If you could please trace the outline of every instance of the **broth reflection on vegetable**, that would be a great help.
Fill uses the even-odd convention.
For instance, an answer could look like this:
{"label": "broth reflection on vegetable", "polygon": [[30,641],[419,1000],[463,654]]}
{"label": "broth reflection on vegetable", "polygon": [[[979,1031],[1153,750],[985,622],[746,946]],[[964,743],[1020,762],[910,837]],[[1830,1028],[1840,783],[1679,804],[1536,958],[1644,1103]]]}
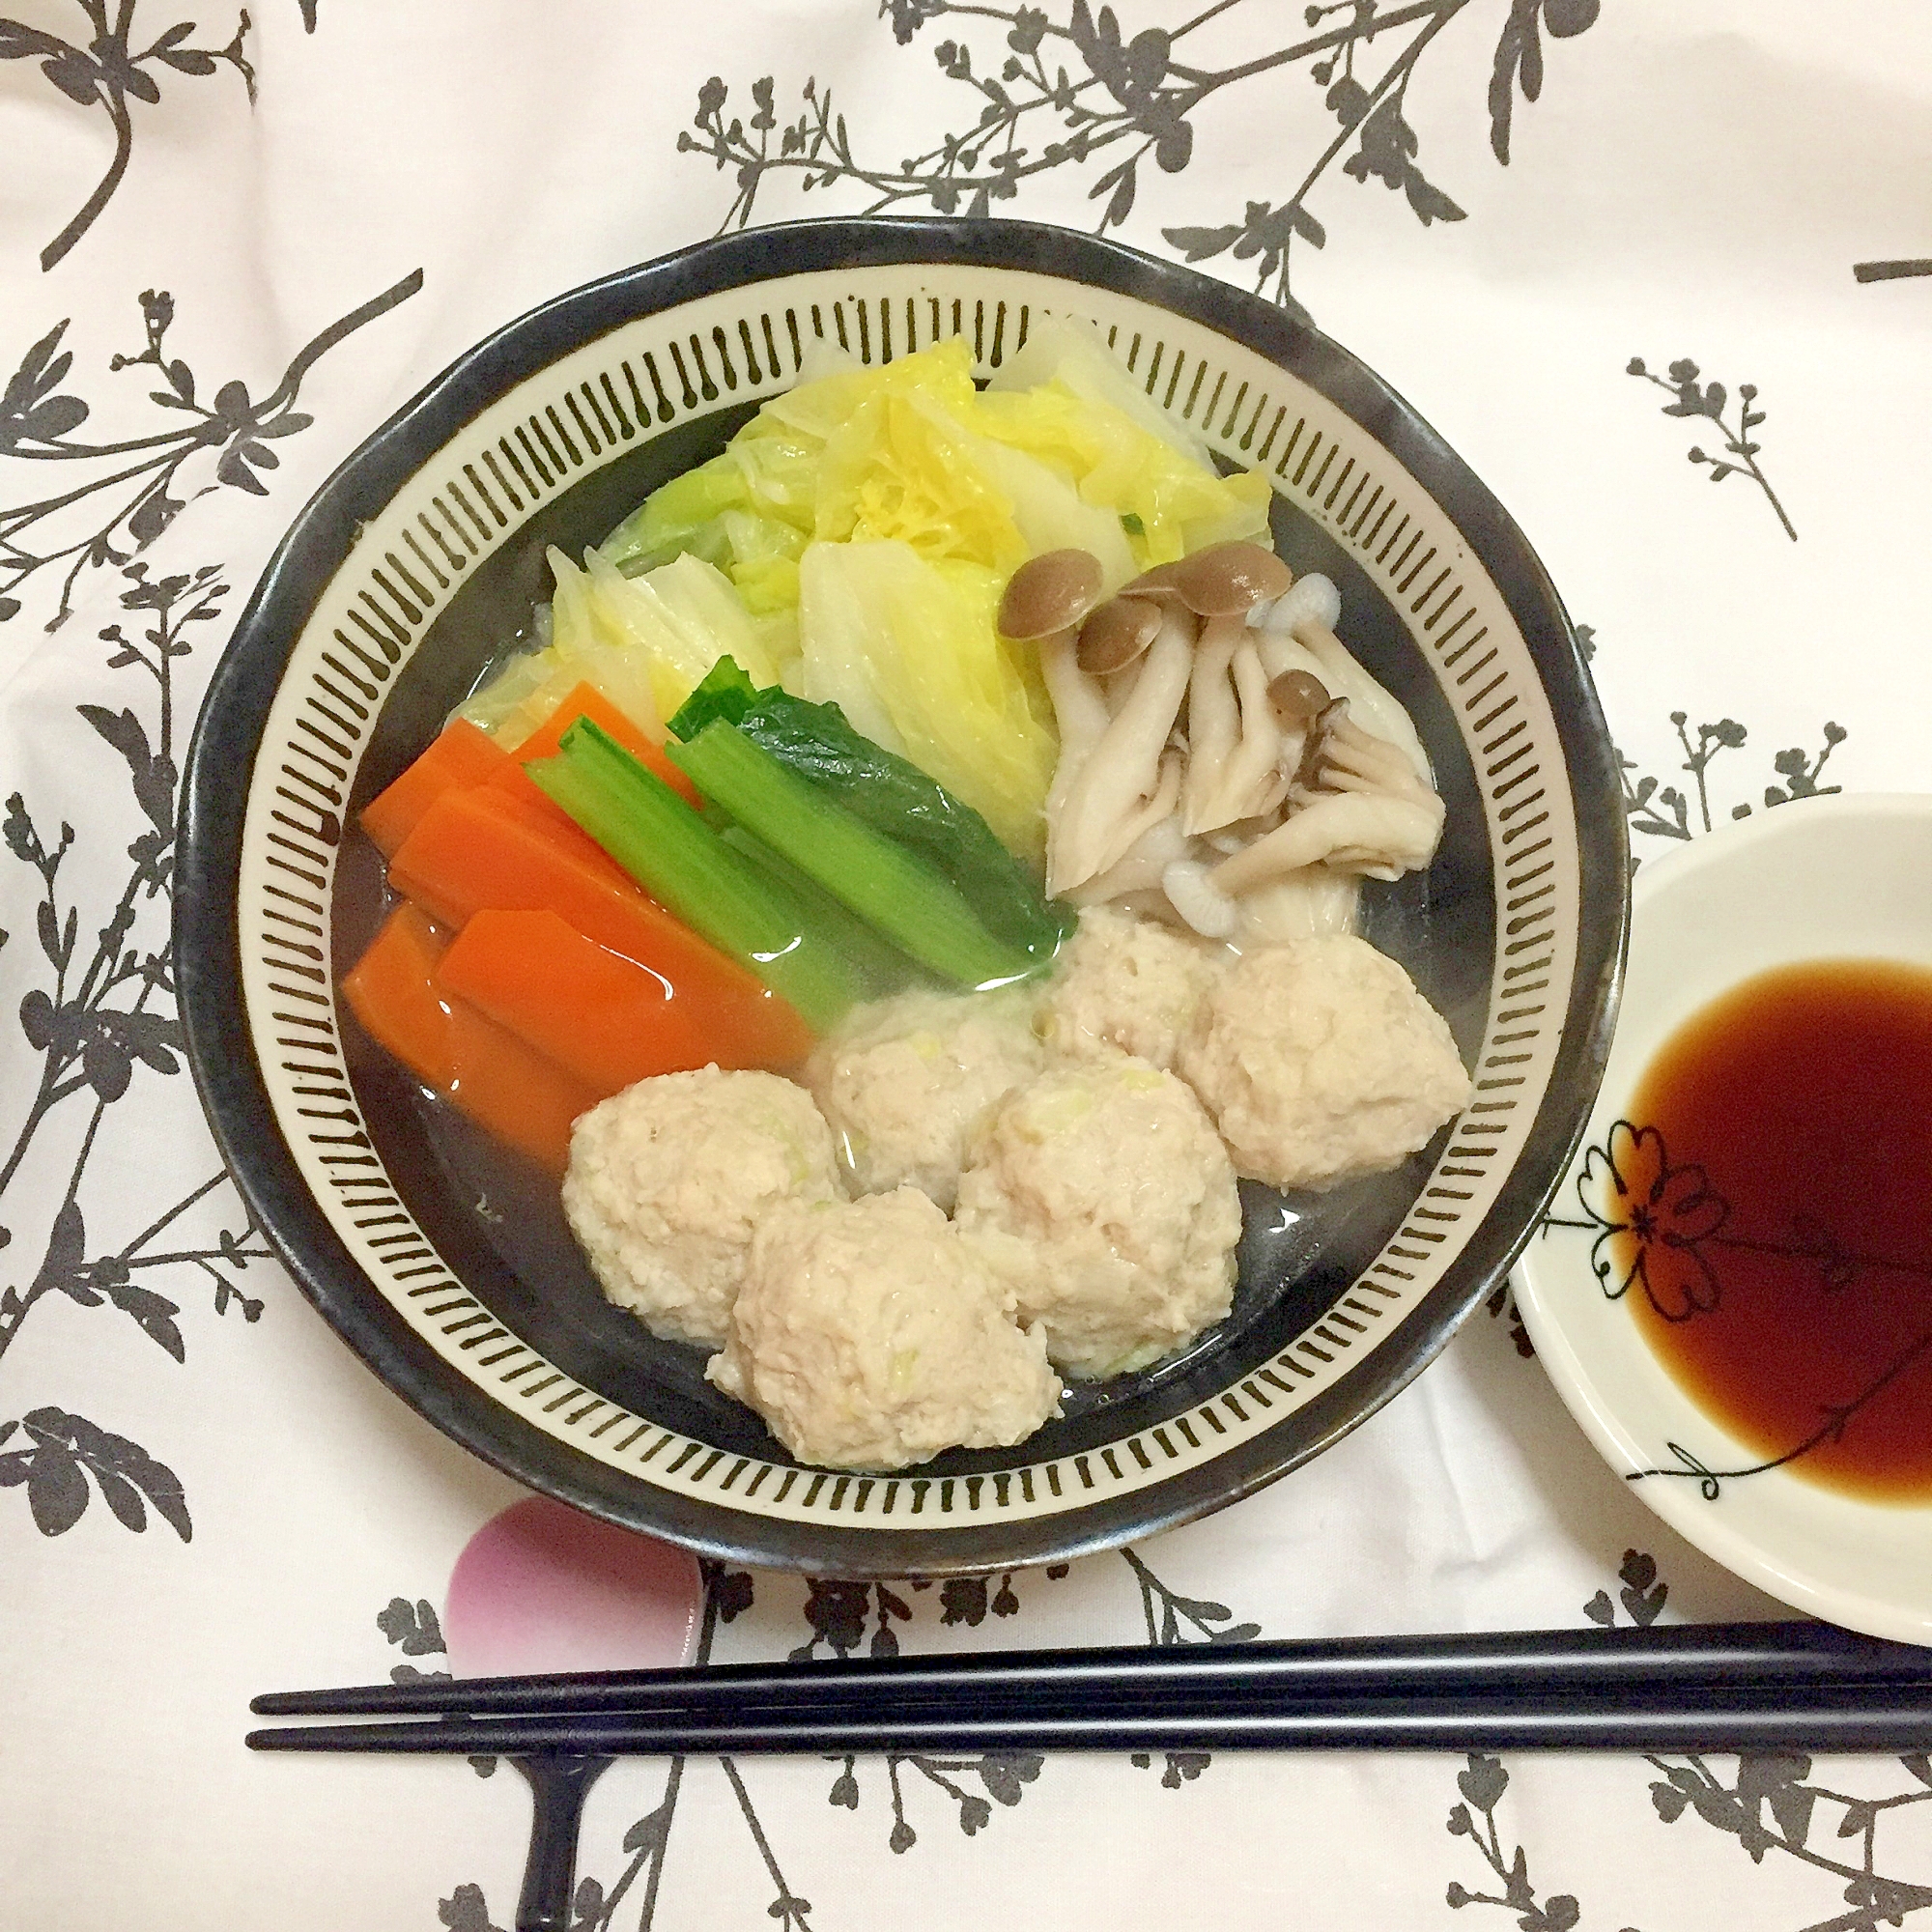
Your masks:
{"label": "broth reflection on vegetable", "polygon": [[1334,586],[1292,572],[1268,548],[1265,479],[1219,473],[1202,445],[1153,406],[1087,328],[1044,319],[983,389],[959,340],[872,369],[825,349],[711,461],[666,483],[580,561],[550,552],[555,585],[529,650],[501,663],[361,821],[387,861],[395,909],[342,991],[370,1036],[497,1140],[558,1176],[566,1216],[605,1293],[662,1339],[711,1350],[708,1378],[755,1409],[792,1456],[831,1467],[900,1468],[954,1446],[1010,1447],[1057,1413],[1063,1383],[1145,1369],[1229,1314],[1240,1227],[1236,1177],[1310,1189],[1397,1165],[1465,1105],[1471,1087],[1444,1024],[1397,965],[1352,935],[1358,884],[1428,866],[1444,813],[1408,717],[1342,645]]}

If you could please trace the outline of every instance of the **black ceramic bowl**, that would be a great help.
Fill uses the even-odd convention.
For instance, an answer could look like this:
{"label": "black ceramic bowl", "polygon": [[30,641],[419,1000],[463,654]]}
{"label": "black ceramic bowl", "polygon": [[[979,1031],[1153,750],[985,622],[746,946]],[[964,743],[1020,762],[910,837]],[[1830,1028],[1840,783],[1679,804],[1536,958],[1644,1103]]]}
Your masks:
{"label": "black ceramic bowl", "polygon": [[[1344,351],[1253,297],[1101,241],[1026,223],[845,220],[732,235],[560,297],[474,348],[371,438],[304,508],[255,592],[214,679],[190,753],[177,929],[182,1005],[203,1100],[236,1178],[303,1290],[378,1375],[445,1432],[520,1480],[612,1520],[729,1559],[855,1576],[959,1572],[1070,1557],[1220,1508],[1318,1453],[1403,1387],[1503,1276],[1568,1162],[1604,1065],[1627,914],[1624,823],[1610,745],[1559,600],[1513,522],[1410,409]],[[333,990],[381,915],[381,862],[355,828],[356,810],[404,766],[547,592],[546,545],[581,552],[662,479],[715,452],[762,399],[790,384],[814,336],[876,362],[963,333],[983,375],[1016,348],[1041,310],[1094,319],[1145,389],[1227,459],[1269,477],[1281,554],[1340,584],[1344,637],[1414,716],[1448,805],[1447,836],[1431,870],[1366,895],[1364,927],[1448,1017],[1478,1085],[1470,1109],[1399,1172],[1318,1197],[1285,1199],[1249,1187],[1235,1314],[1178,1361],[1072,1395],[1065,1416],[1011,1452],[957,1453],[891,1478],[797,1467],[748,1412],[708,1386],[696,1351],[660,1343],[600,1297],[546,1185],[431,1106],[361,1034]]]}

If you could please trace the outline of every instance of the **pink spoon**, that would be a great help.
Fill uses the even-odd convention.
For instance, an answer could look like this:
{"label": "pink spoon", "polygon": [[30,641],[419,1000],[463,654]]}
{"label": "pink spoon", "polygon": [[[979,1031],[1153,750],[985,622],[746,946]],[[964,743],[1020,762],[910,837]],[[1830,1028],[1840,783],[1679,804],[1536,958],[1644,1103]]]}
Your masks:
{"label": "pink spoon", "polygon": [[693,1661],[703,1601],[698,1562],[685,1549],[613,1526],[547,1497],[530,1495],[489,1520],[468,1543],[451,1573],[442,1626],[452,1671],[458,1678],[678,1666]]}
{"label": "pink spoon", "polygon": [[[681,1666],[695,1656],[702,1601],[702,1577],[695,1557],[669,1545],[620,1529],[548,1498],[531,1495],[501,1512],[475,1534],[458,1558],[448,1585],[442,1627],[452,1672],[459,1678]],[[570,1918],[581,1811],[589,1787],[611,1760],[591,1755],[537,1754],[511,1758],[532,1789],[532,1833],[516,1919],[517,1932],[563,1932]]]}

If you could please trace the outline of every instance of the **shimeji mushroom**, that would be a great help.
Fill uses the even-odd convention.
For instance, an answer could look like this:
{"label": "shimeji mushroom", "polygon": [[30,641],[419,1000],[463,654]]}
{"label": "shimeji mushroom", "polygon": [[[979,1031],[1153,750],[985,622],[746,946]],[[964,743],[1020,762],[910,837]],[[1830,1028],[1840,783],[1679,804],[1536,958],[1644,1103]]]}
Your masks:
{"label": "shimeji mushroom", "polygon": [[1226,821],[1213,815],[1219,799],[1224,769],[1237,743],[1240,722],[1238,701],[1230,675],[1235,650],[1243,627],[1236,618],[1223,617],[1205,624],[1195,651],[1188,694],[1189,762],[1183,792],[1183,824],[1190,834],[1201,833]]}
{"label": "shimeji mushroom", "polygon": [[1149,572],[1126,587],[1130,592],[1148,584],[1171,589],[1200,616],[1244,616],[1259,603],[1280,599],[1291,587],[1293,573],[1272,552],[1251,542],[1233,541],[1214,545]]}
{"label": "shimeji mushroom", "polygon": [[1313,573],[1296,579],[1287,593],[1269,605],[1257,605],[1249,617],[1270,681],[1291,668],[1303,668],[1321,680],[1334,696],[1349,697],[1354,724],[1393,744],[1407,754],[1418,778],[1428,781],[1430,765],[1406,710],[1374,678],[1333,632],[1340,613],[1339,592],[1327,578]]}
{"label": "shimeji mushroom", "polygon": [[1208,937],[1238,937],[1250,928],[1346,920],[1354,874],[1391,879],[1430,863],[1444,815],[1407,715],[1349,654],[1331,630],[1340,603],[1332,582],[1315,575],[1295,581],[1281,559],[1254,544],[1231,542],[1150,571],[1101,602],[1099,566],[1081,553],[1051,553],[1015,572],[1001,610],[1005,635],[1039,639],[1042,669],[1061,724],[1062,750],[1048,801],[1047,888],[1053,895],[1157,903]]}
{"label": "shimeji mushroom", "polygon": [[1160,605],[1147,598],[1122,593],[1094,609],[1081,627],[1076,657],[1081,669],[1094,675],[1110,676],[1124,669],[1145,652],[1160,630]]}
{"label": "shimeji mushroom", "polygon": [[1054,706],[1061,741],[1059,757],[1045,808],[1049,833],[1049,871],[1051,875],[1054,828],[1059,824],[1066,796],[1087,758],[1107,729],[1110,713],[1098,684],[1077,662],[1077,640],[1083,622],[1099,601],[1103,581],[1100,561],[1085,550],[1065,549],[1042,554],[1022,564],[1007,582],[995,623],[1001,634],[1016,641],[1037,641],[1042,677]]}
{"label": "shimeji mushroom", "polygon": [[[1142,807],[1161,792],[1163,757],[1188,688],[1193,659],[1193,617],[1183,608],[1164,611],[1159,631],[1140,663],[1134,688],[1079,764],[1048,825],[1047,891],[1057,895],[1092,878],[1124,849],[1123,833],[1143,816]],[[1175,772],[1175,794],[1178,798],[1179,773]]]}
{"label": "shimeji mushroom", "polygon": [[1441,833],[1445,811],[1438,794],[1419,781],[1407,755],[1389,742],[1363,731],[1348,718],[1348,698],[1330,699],[1310,723],[1301,761],[1289,791],[1290,813],[1279,826],[1223,860],[1208,874],[1210,886],[1234,897],[1316,864],[1389,880],[1430,864]]}
{"label": "shimeji mushroom", "polygon": [[[1078,656],[1081,670],[1100,675],[1127,673],[1104,735],[1082,750],[1070,781],[1049,804],[1048,890],[1058,894],[1084,884],[1114,866],[1179,803],[1189,831],[1205,813],[1218,826],[1236,816],[1275,765],[1279,737],[1263,700],[1265,682],[1258,650],[1248,649],[1244,687],[1256,701],[1251,722],[1229,676],[1246,641],[1243,619],[1259,600],[1279,597],[1292,581],[1287,565],[1257,544],[1220,544],[1145,573],[1085,620]],[[1249,782],[1222,810],[1229,763],[1238,752]],[[1184,760],[1174,755],[1182,702],[1189,706]]]}
{"label": "shimeji mushroom", "polygon": [[1233,936],[1238,946],[1282,944],[1294,940],[1353,931],[1360,876],[1319,864],[1257,888],[1233,902],[1239,918]]}
{"label": "shimeji mushroom", "polygon": [[1215,889],[1208,880],[1208,867],[1197,860],[1183,858],[1167,865],[1161,875],[1161,888],[1170,905],[1191,928],[1205,938],[1225,940],[1234,937],[1240,923],[1240,908],[1236,900]]}
{"label": "shimeji mushroom", "polygon": [[1148,828],[1107,869],[1070,891],[1067,895],[1079,904],[1122,902],[1159,916],[1164,912],[1159,902],[1166,868],[1188,855],[1191,845],[1176,814],[1172,813]]}
{"label": "shimeji mushroom", "polygon": [[1208,939],[1232,940],[1236,946],[1274,944],[1352,930],[1360,876],[1316,864],[1256,887],[1235,898],[1215,889],[1207,863],[1184,858],[1166,867],[1160,882],[1168,904],[1194,931]]}
{"label": "shimeji mushroom", "polygon": [[1173,817],[1180,797],[1184,761],[1184,751],[1171,745],[1160,756],[1157,779],[1152,794],[1118,827],[1098,868],[1104,871],[1120,862],[1155,826]]}
{"label": "shimeji mushroom", "polygon": [[[1235,627],[1235,619],[1223,618],[1205,625],[1189,704],[1191,803],[1186,813],[1186,830],[1196,834],[1211,832],[1236,821],[1259,816],[1280,802],[1278,769],[1284,749],[1282,725],[1269,696],[1269,681],[1257,644],[1243,626],[1230,629],[1226,645],[1208,636],[1219,626]],[[1216,734],[1205,742],[1203,715],[1194,707],[1205,695]]]}

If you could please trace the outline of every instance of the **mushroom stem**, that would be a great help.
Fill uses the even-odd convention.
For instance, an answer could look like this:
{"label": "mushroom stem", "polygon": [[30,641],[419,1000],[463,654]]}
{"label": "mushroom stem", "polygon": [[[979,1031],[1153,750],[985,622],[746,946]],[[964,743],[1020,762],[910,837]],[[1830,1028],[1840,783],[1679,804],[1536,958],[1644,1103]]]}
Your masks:
{"label": "mushroom stem", "polygon": [[1164,616],[1161,632],[1146,655],[1132,694],[1085,758],[1049,827],[1048,894],[1060,895],[1098,872],[1118,828],[1159,784],[1161,756],[1186,693],[1192,666],[1194,622],[1186,612],[1170,610]]}
{"label": "mushroom stem", "polygon": [[1210,811],[1197,830],[1210,830],[1259,812],[1282,747],[1283,734],[1268,692],[1268,683],[1256,643],[1244,635],[1234,652],[1232,674],[1240,704],[1240,743],[1227,762]]}
{"label": "mushroom stem", "polygon": [[1236,902],[1237,920],[1233,942],[1240,949],[1352,931],[1360,881],[1358,875],[1338,871],[1326,866],[1318,866],[1278,878],[1246,894]]}
{"label": "mushroom stem", "polygon": [[1375,735],[1393,745],[1406,758],[1415,777],[1428,785],[1431,776],[1427,757],[1405,707],[1366,671],[1326,623],[1309,620],[1296,623],[1293,636],[1313,660],[1329,691],[1336,696],[1350,698],[1353,715]]}
{"label": "mushroom stem", "polygon": [[1068,628],[1040,640],[1038,647],[1041,673],[1053,705],[1060,737],[1059,754],[1045,805],[1048,833],[1048,871],[1052,875],[1066,798],[1092,753],[1105,733],[1111,719],[1099,682],[1079,668],[1077,661],[1077,628]]}
{"label": "mushroom stem", "polygon": [[1165,869],[1177,860],[1186,857],[1190,847],[1177,816],[1171,813],[1148,829],[1116,863],[1070,892],[1068,896],[1081,905],[1128,901],[1137,895],[1151,894],[1158,897]]}
{"label": "mushroom stem", "polygon": [[1208,620],[1203,627],[1194,656],[1188,695],[1189,757],[1183,791],[1183,824],[1191,835],[1224,822],[1211,814],[1220,797],[1225,767],[1235,750],[1240,724],[1236,696],[1229,675],[1240,630],[1238,621],[1222,617]]}
{"label": "mushroom stem", "polygon": [[1182,859],[1168,866],[1162,875],[1162,888],[1172,908],[1201,937],[1225,940],[1234,935],[1240,918],[1240,909],[1234,900],[1215,891],[1208,882],[1208,868],[1198,861]]}
{"label": "mushroom stem", "polygon": [[1441,830],[1440,803],[1434,812],[1414,801],[1381,792],[1349,791],[1320,795],[1274,829],[1211,868],[1208,882],[1217,891],[1234,897],[1317,863],[1387,880],[1429,864]]}
{"label": "mushroom stem", "polygon": [[1329,723],[1320,752],[1320,782],[1323,789],[1340,791],[1385,792],[1431,809],[1439,816],[1443,809],[1438,794],[1418,780],[1405,752],[1385,739],[1366,731],[1340,710]]}
{"label": "mushroom stem", "polygon": [[1122,827],[1108,846],[1097,869],[1103,871],[1112,867],[1155,825],[1173,813],[1180,794],[1184,759],[1179,752],[1170,750],[1161,757],[1158,781],[1151,797]]}

